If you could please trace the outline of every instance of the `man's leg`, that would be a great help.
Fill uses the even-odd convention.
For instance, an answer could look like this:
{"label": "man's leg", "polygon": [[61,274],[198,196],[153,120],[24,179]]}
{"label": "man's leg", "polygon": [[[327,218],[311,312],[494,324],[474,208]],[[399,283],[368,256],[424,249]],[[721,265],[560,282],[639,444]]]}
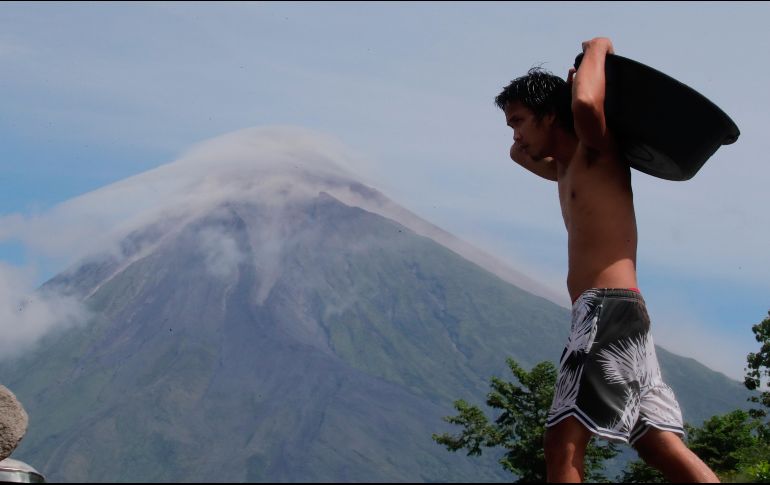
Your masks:
{"label": "man's leg", "polygon": [[690,450],[686,446],[678,435],[672,432],[659,430],[655,428],[651,428],[633,445],[639,455],[647,464],[660,471],[666,479],[672,482],[709,483],[719,483],[719,479],[708,466]]}
{"label": "man's leg", "polygon": [[570,417],[551,427],[546,429],[544,440],[544,447],[547,470],[547,481],[551,483],[569,483],[582,482],[584,475],[584,459],[586,447],[592,436],[591,432],[574,417]]}

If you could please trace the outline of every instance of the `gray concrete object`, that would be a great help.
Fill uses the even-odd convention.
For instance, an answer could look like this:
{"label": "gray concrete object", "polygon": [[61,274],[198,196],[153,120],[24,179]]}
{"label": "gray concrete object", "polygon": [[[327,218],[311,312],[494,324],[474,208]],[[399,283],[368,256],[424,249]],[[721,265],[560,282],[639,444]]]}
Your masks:
{"label": "gray concrete object", "polygon": [[9,458],[0,461],[0,482],[7,483],[45,483],[45,479],[43,475],[31,466],[21,461]]}

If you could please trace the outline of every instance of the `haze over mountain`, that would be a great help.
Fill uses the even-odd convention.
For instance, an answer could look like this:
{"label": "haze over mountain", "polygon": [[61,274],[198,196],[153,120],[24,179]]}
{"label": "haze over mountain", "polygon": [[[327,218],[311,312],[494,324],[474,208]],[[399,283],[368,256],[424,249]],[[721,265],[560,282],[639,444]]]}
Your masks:
{"label": "haze over mountain", "polygon": [[[24,356],[0,362],[0,381],[15,392],[30,414],[30,431],[16,454],[55,481],[494,481],[510,479],[490,456],[480,460],[450,454],[430,440],[432,433],[450,429],[441,421],[456,398],[482,404],[490,376],[508,377],[504,358],[511,356],[525,366],[558,358],[568,331],[569,310],[553,302],[558,296],[402,208],[349,173],[359,159],[330,139],[300,129],[250,129],[202,144],[180,160],[63,204],[50,218],[22,222],[31,234],[51,223],[79,229],[63,245],[82,259],[43,286],[36,298],[21,305],[20,316],[52,308],[50,295],[79,309],[66,312],[67,326],[45,325],[47,331]],[[662,367],[691,422],[744,405],[746,396],[739,384],[692,361],[658,349]]]}

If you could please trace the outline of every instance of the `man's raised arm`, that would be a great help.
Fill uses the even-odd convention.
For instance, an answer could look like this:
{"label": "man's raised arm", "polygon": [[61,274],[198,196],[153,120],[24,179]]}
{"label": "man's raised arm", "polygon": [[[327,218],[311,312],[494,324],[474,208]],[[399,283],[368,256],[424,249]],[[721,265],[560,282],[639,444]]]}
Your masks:
{"label": "man's raised arm", "polygon": [[605,117],[604,107],[605,95],[605,55],[615,53],[610,39],[604,38],[596,38],[589,41],[583,42],[584,57],[572,81],[572,108],[576,133],[579,139],[587,148],[603,152],[609,148],[610,138]]}

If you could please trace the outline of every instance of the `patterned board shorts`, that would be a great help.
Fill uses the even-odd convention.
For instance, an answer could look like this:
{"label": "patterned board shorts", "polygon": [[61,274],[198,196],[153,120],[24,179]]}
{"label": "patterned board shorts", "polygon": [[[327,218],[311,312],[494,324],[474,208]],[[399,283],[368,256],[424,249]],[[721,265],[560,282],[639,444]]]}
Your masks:
{"label": "patterned board shorts", "polygon": [[609,440],[633,444],[652,427],[684,435],[681,412],[673,392],[662,379],[650,329],[650,321],[644,301],[638,292],[625,289],[591,289],[583,293],[573,304],[571,333],[561,358],[554,399],[546,424],[550,427],[571,416],[576,418],[593,433]]}

